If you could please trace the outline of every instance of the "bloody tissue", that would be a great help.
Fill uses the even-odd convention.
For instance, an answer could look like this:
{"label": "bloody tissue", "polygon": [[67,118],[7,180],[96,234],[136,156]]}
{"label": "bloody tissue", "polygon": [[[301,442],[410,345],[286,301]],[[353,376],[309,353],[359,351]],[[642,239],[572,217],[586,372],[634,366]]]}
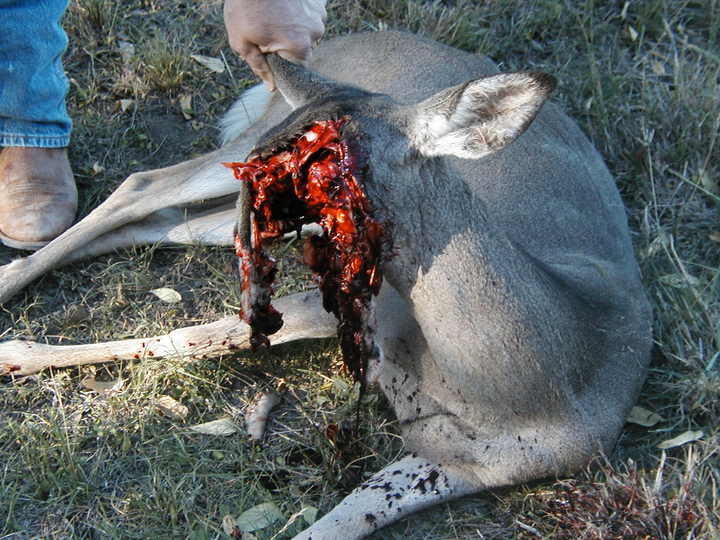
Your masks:
{"label": "bloody tissue", "polygon": [[[248,183],[252,204],[252,246],[243,245],[240,236],[236,236],[235,249],[240,260],[243,277],[243,294],[248,300],[242,302],[240,315],[252,328],[251,344],[255,347],[268,343],[266,335],[276,332],[282,325],[281,315],[268,304],[275,275],[274,260],[262,250],[262,242],[292,231],[299,231],[303,224],[318,222],[324,232],[323,236],[312,236],[305,240],[303,261],[318,275],[324,308],[338,317],[338,334],[345,364],[356,380],[364,384],[367,363],[374,350],[374,316],[371,296],[378,294],[382,281],[380,263],[383,230],[379,222],[372,218],[367,199],[358,180],[358,154],[340,134],[344,119],[314,122],[305,133],[271,154],[258,156],[245,163],[226,163],[238,179]],[[251,284],[251,271],[258,277]],[[268,300],[258,301],[259,296]]]}

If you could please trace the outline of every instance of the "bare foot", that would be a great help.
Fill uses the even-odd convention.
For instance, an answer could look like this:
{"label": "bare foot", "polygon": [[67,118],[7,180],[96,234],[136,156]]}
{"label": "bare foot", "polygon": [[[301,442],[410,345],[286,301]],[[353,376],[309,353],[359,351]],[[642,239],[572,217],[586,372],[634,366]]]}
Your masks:
{"label": "bare foot", "polygon": [[20,249],[37,249],[61,234],[73,223],[77,207],[77,191],[65,148],[5,147],[0,154],[0,240],[6,245]]}

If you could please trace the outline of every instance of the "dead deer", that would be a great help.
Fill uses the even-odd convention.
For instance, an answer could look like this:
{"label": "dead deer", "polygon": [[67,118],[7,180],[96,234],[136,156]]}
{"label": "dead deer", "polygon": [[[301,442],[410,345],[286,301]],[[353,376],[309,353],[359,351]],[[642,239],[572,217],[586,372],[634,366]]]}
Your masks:
{"label": "dead deer", "polygon": [[[394,408],[409,455],[378,472],[297,539],[358,539],[421,508],[486,489],[570,474],[587,465],[596,454],[611,451],[644,379],[651,343],[650,310],[640,281],[621,199],[603,160],[575,124],[552,103],[545,103],[555,84],[550,76],[531,72],[499,73],[490,60],[404,33],[383,32],[332,39],[317,50],[313,71],[270,57],[278,86],[293,112],[277,97],[270,98],[268,111],[229,144],[207,156],[169,168],[134,175],[83,221],[40,251],[1,269],[0,298],[4,301],[39,274],[68,261],[129,244],[162,240],[232,244],[234,222],[242,232],[249,218],[242,203],[237,219],[229,206],[204,211],[162,210],[241,190],[223,163],[271,152],[304,133],[312,122],[343,119],[343,133],[353,135],[365,154],[362,181],[372,212],[391,234],[381,264],[385,282],[375,303],[377,324],[368,331],[377,363],[372,375]],[[163,337],[93,345],[52,346],[14,341],[0,344],[0,368],[24,375],[42,368],[171,353],[202,356],[248,347],[249,329],[235,316],[209,325],[177,330]],[[329,336],[336,332],[336,321],[322,309],[319,293],[313,291],[273,301],[284,316],[284,326],[270,338],[273,344],[300,338]]]}

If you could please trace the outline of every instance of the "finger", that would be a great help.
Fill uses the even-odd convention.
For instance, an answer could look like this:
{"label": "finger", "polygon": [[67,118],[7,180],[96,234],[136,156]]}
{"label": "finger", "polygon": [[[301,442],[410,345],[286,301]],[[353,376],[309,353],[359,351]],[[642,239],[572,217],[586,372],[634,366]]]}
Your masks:
{"label": "finger", "polygon": [[284,59],[294,64],[300,65],[307,68],[308,68],[312,50],[308,48],[306,53],[302,56],[297,56],[293,51],[287,50],[278,50],[277,54]]}
{"label": "finger", "polygon": [[252,70],[263,82],[266,88],[270,91],[275,91],[276,89],[273,74],[264,54],[256,46],[251,48],[247,48],[244,58]]}
{"label": "finger", "polygon": [[313,1],[303,2],[303,8],[308,15],[318,17],[324,22],[327,18],[326,4],[325,0],[315,0]]}
{"label": "finger", "polygon": [[307,28],[309,35],[309,39],[311,43],[316,44],[320,41],[324,33],[324,23],[327,18],[327,14],[324,0],[320,0],[313,2],[303,2],[302,5],[307,17]]}

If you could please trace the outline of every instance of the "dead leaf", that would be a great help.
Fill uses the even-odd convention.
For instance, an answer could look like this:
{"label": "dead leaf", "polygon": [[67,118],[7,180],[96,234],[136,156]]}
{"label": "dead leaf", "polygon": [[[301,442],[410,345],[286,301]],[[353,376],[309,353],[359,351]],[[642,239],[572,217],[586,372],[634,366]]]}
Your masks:
{"label": "dead leaf", "polygon": [[264,434],[267,421],[267,417],[272,408],[279,404],[281,400],[281,396],[275,392],[268,391],[259,393],[253,400],[249,407],[245,415],[247,435],[249,440],[258,442],[262,440]]}
{"label": "dead leaf", "polygon": [[118,47],[121,57],[123,64],[129,63],[132,58],[134,54],[134,46],[131,42],[123,41],[118,41]]}
{"label": "dead leaf", "polygon": [[628,26],[627,28],[631,39],[634,43],[636,41],[639,35],[639,34],[632,26]]}
{"label": "dead leaf", "polygon": [[170,396],[164,395],[156,400],[155,404],[162,414],[171,419],[176,420],[184,420],[190,410]]}
{"label": "dead leaf", "polygon": [[657,448],[664,450],[681,446],[686,444],[692,442],[698,441],[704,437],[704,431],[687,431],[682,434],[672,439],[663,442],[657,445]]}
{"label": "dead leaf", "polygon": [[715,195],[720,194],[720,187],[717,182],[707,171],[703,169],[697,173],[695,181],[705,189],[708,193]]}
{"label": "dead leaf", "polygon": [[712,241],[716,242],[720,242],[720,233],[712,233],[708,235],[708,238]]}
{"label": "dead leaf", "polygon": [[627,1],[625,2],[620,15],[621,19],[623,20],[627,19],[627,14],[630,3],[630,2]]}
{"label": "dead leaf", "polygon": [[161,300],[167,303],[177,303],[182,301],[182,296],[175,290],[171,288],[159,288],[149,291],[156,296]]}
{"label": "dead leaf", "polygon": [[336,443],[339,433],[339,426],[335,423],[331,423],[326,426],[325,431],[325,435],[330,442],[334,444]]}
{"label": "dead leaf", "polygon": [[192,95],[186,95],[181,98],[180,103],[181,112],[186,120],[191,120],[195,113],[192,106]]}
{"label": "dead leaf", "polygon": [[282,536],[285,531],[289,528],[301,517],[305,520],[306,524],[310,526],[313,525],[316,520],[318,511],[316,508],[309,506],[304,506],[301,510],[292,515],[278,532],[275,533],[274,537]]}
{"label": "dead leaf", "polygon": [[302,509],[302,515],[304,519],[308,526],[312,526],[315,522],[317,518],[318,510],[316,507],[307,506]]}
{"label": "dead leaf", "polygon": [[202,55],[190,55],[190,57],[211,71],[217,73],[223,73],[225,70],[225,66],[224,62],[220,59],[206,56]]}
{"label": "dead leaf", "polygon": [[127,111],[130,107],[134,105],[134,100],[128,99],[122,99],[118,101],[118,104],[120,108],[123,113]]}
{"label": "dead leaf", "polygon": [[219,419],[216,420],[197,425],[191,426],[187,429],[194,432],[207,435],[222,436],[227,436],[232,435],[240,431],[230,419]]}
{"label": "dead leaf", "polygon": [[75,304],[69,307],[67,311],[66,322],[73,325],[78,324],[89,321],[91,318],[91,314],[85,306]]}
{"label": "dead leaf", "polygon": [[656,238],[651,242],[647,249],[646,257],[650,258],[661,252],[670,245],[671,241],[671,236],[664,231],[660,231]]}
{"label": "dead leaf", "polygon": [[627,422],[633,423],[645,427],[651,427],[664,419],[658,414],[638,406],[633,407],[627,420]]}
{"label": "dead leaf", "polygon": [[236,520],[237,527],[244,532],[252,532],[266,528],[276,522],[284,519],[282,514],[276,504],[270,502],[260,504],[249,509],[242,513]]}
{"label": "dead leaf", "polygon": [[121,379],[113,381],[96,381],[92,375],[82,380],[81,383],[84,387],[104,395],[116,395],[121,390],[124,385],[125,380]]}
{"label": "dead leaf", "polygon": [[230,538],[238,540],[254,540],[255,537],[249,533],[243,533],[238,526],[235,518],[230,515],[226,515],[222,520],[222,529]]}
{"label": "dead leaf", "polygon": [[91,171],[91,176],[94,176],[100,173],[105,171],[105,167],[96,162],[96,163],[93,164]]}
{"label": "dead leaf", "polygon": [[238,530],[236,521],[234,517],[230,515],[225,515],[222,520],[222,528],[225,533],[232,538],[238,538],[236,531]]}
{"label": "dead leaf", "polygon": [[660,62],[656,61],[652,61],[651,64],[652,70],[655,75],[661,76],[666,74],[666,71],[664,65]]}

